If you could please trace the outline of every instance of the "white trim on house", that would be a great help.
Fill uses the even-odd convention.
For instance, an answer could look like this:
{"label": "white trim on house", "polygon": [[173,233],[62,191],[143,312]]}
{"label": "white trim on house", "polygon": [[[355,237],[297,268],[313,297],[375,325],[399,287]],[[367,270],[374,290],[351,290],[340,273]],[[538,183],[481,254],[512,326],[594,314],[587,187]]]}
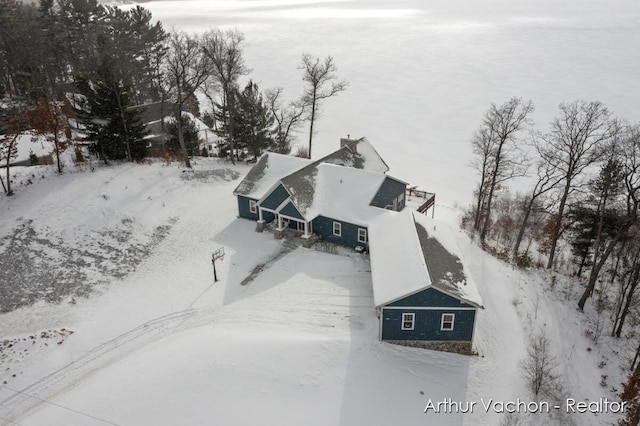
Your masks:
{"label": "white trim on house", "polygon": [[293,217],[279,213],[278,214],[281,218],[286,219],[290,221],[292,221],[304,223],[305,221],[298,218]]}
{"label": "white trim on house", "polygon": [[283,185],[280,179],[258,200],[258,204],[260,204],[270,196],[272,192],[273,192],[278,188],[281,184],[289,196],[287,198],[291,198],[291,194],[287,188],[284,184]]}
{"label": "white trim on house", "polygon": [[280,210],[282,210],[290,201],[291,200],[290,197],[287,197],[282,203],[275,208],[274,213],[279,214]]}
{"label": "white trim on house", "polygon": [[358,242],[365,244],[367,243],[367,229],[365,228],[358,227]]}
{"label": "white trim on house", "polygon": [[[333,230],[332,235],[339,237],[341,237],[341,222],[335,221],[333,221],[332,232]],[[337,224],[337,228],[336,226]]]}
{"label": "white trim on house", "polygon": [[[409,331],[414,330],[415,326],[415,313],[402,313],[401,330],[405,330]],[[410,322],[410,325],[406,325],[409,324]]]}
{"label": "white trim on house", "polygon": [[[440,307],[435,309],[459,309],[463,310],[468,309],[484,309],[484,306],[480,305],[462,298],[429,284],[429,285],[414,291],[405,295],[392,300],[382,305],[378,305],[385,308],[394,309],[394,307],[386,306],[408,297],[428,289],[431,288],[455,299],[461,302],[469,305],[475,308],[467,308],[463,307],[459,308],[451,307]],[[429,275],[429,280],[431,279]]]}
{"label": "white trim on house", "polygon": [[470,307],[458,307],[460,308],[452,307],[427,307],[405,306],[382,306],[381,309],[398,310],[430,310],[453,311],[474,311],[478,308]]}
{"label": "white trim on house", "polygon": [[[450,313],[443,313],[441,317],[441,326],[440,330],[443,331],[453,331],[454,329],[455,319],[455,315],[456,314],[448,312]],[[446,328],[445,329],[445,324],[449,324],[450,322],[450,327]],[[445,319],[446,317],[450,317],[450,319]]]}

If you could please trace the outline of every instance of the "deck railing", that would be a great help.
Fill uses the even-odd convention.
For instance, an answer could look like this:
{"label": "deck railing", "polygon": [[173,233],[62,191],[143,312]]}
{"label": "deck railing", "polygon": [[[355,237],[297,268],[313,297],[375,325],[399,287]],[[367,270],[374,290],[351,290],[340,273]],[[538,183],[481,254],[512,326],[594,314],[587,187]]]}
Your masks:
{"label": "deck railing", "polygon": [[418,207],[417,210],[420,213],[427,214],[425,213],[432,207],[432,218],[434,217],[435,207],[435,193],[432,193],[418,189],[414,186],[415,187],[407,187],[407,195],[425,199],[425,202]]}

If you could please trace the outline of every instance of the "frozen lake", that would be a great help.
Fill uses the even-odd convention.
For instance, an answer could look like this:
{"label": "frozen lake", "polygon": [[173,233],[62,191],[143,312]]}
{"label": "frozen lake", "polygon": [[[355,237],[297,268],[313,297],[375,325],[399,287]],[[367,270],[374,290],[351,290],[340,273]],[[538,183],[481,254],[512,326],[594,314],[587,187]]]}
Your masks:
{"label": "frozen lake", "polygon": [[[640,5],[637,1],[571,0],[564,1],[538,0],[441,1],[427,0],[351,0],[315,1],[303,0],[168,1],[143,3],[165,26],[192,32],[202,32],[211,27],[238,28],[246,35],[246,61],[262,90],[278,86],[284,87],[286,96],[292,100],[301,94],[303,85],[298,67],[302,52],[319,56],[332,55],[338,67],[338,76],[351,84],[347,91],[325,102],[314,140],[314,158],[334,151],[341,136],[367,136],[390,165],[392,175],[434,192],[442,204],[467,206],[477,177],[469,165],[471,157],[470,140],[490,102],[501,103],[514,96],[532,100],[537,108],[534,117],[539,131],[546,131],[559,103],[580,99],[603,101],[618,117],[638,121],[640,21]],[[302,130],[297,141],[304,142],[308,137]]]}

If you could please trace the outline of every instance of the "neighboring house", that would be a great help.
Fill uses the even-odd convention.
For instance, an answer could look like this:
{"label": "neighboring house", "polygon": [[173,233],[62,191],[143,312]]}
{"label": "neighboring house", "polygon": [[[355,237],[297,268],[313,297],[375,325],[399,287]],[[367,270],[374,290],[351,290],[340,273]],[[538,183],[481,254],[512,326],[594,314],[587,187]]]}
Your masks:
{"label": "neighboring house", "polygon": [[256,231],[262,232],[267,223],[274,223],[277,238],[281,238],[285,230],[292,229],[299,232],[306,247],[316,238],[370,252],[375,307],[380,319],[379,339],[393,343],[466,353],[471,352],[477,309],[482,307],[480,297],[464,271],[461,262],[427,233],[426,228],[409,209],[404,210],[407,183],[385,174],[390,169],[367,140],[342,139],[340,149],[316,161],[267,152],[261,157],[234,191],[237,198],[239,217],[257,221]]}
{"label": "neighboring house", "polygon": [[[152,151],[163,148],[170,137],[168,133],[168,124],[174,120],[174,110],[175,106],[172,102],[164,101],[132,106],[130,109],[139,111],[141,122],[149,134],[144,138],[147,141],[149,150]],[[218,139],[210,128],[203,122],[190,113],[183,111],[183,114],[187,114],[195,123],[198,129],[200,143],[198,155],[202,152],[202,147],[207,147],[208,152],[216,151]]]}

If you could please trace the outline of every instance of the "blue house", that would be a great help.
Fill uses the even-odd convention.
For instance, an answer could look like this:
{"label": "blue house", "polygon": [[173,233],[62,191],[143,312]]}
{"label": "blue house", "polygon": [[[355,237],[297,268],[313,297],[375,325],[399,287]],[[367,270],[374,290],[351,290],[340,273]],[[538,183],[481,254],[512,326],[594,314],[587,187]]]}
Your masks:
{"label": "blue house", "polygon": [[478,309],[482,309],[482,301],[476,288],[458,256],[445,248],[437,239],[430,236],[426,229],[425,217],[407,210],[396,214],[391,213],[371,224],[370,255],[374,301],[379,320],[379,339],[393,343],[464,353],[472,353],[472,345]]}
{"label": "blue house", "polygon": [[279,238],[287,229],[296,232],[308,243],[316,238],[370,252],[375,306],[380,320],[379,339],[393,343],[466,353],[471,352],[477,309],[482,307],[480,298],[457,257],[449,253],[436,239],[429,236],[424,225],[405,206],[406,183],[387,174],[388,167],[366,138],[356,140],[342,139],[340,149],[316,161],[270,153],[264,154],[234,191],[238,201],[238,216],[258,222],[256,230],[260,232],[271,222]]}
{"label": "blue house", "polygon": [[399,211],[405,207],[406,183],[387,175],[388,166],[365,138],[356,140],[342,139],[340,149],[318,160],[314,161],[270,153],[264,154],[234,191],[238,201],[239,217],[258,221],[258,231],[269,223],[274,223],[277,231],[288,229],[296,230],[306,239],[316,236],[324,240],[352,247],[366,248],[368,242],[367,231],[368,223],[387,209]]}

